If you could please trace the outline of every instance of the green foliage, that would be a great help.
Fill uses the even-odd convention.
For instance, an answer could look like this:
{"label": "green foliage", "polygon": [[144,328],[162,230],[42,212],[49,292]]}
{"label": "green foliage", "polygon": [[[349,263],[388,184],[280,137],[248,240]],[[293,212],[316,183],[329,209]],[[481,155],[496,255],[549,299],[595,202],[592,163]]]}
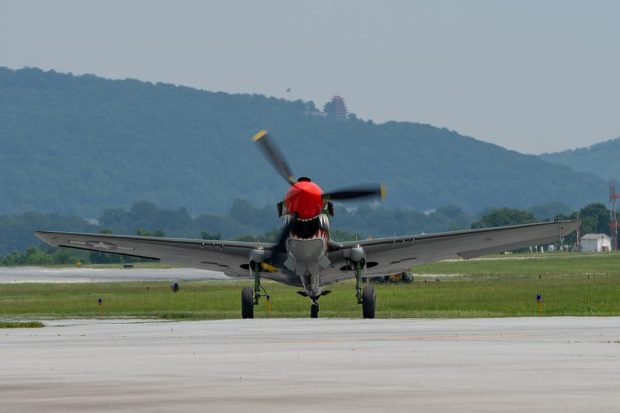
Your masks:
{"label": "green foliage", "polygon": [[579,217],[581,221],[581,234],[594,233],[609,233],[609,224],[610,214],[609,209],[605,207],[602,203],[592,203],[579,210]]}
{"label": "green foliage", "polygon": [[0,329],[5,328],[40,328],[44,327],[44,324],[40,322],[36,321],[0,321]]}
{"label": "green foliage", "polygon": [[[534,156],[524,155],[429,125],[406,122],[373,123],[352,117],[343,121],[321,116],[312,102],[290,101],[257,95],[216,93],[159,83],[155,84],[133,80],[106,80],[91,75],[75,76],[32,69],[12,70],[0,67],[0,215],[36,211],[96,217],[107,211],[100,221],[115,232],[122,228],[150,228],[141,220],[154,214],[150,204],[175,212],[175,227],[183,231],[191,225],[191,217],[202,216],[202,228],[227,236],[214,222],[230,227],[235,234],[250,233],[266,220],[234,200],[243,196],[253,205],[269,205],[269,215],[287,188],[249,140],[260,128],[267,128],[278,141],[298,175],[309,175],[327,190],[365,182],[385,182],[390,192],[384,206],[428,210],[444,205],[459,205],[469,214],[486,207],[503,206],[522,208],[558,200],[574,208],[606,197],[606,182],[593,175],[572,172],[568,167],[550,164]],[[205,212],[223,214],[235,205],[231,220],[224,224]],[[409,231],[412,226],[399,227],[396,220],[390,224],[392,233]],[[133,205],[130,216],[125,216],[120,209]],[[273,225],[259,228],[267,232]],[[166,234],[177,235],[162,227]],[[138,199],[148,203],[135,204]]]}
{"label": "green foliage", "polygon": [[337,207],[332,222],[332,228],[355,234],[361,239],[371,236],[376,237],[436,232],[463,229],[468,228],[475,219],[475,216],[465,213],[461,208],[454,206],[448,206],[424,213],[410,208],[388,208],[384,206],[374,207],[367,204],[362,204],[355,210],[348,210],[343,207]]}
{"label": "green foliage", "polygon": [[165,235],[164,231],[160,230],[150,231],[142,228],[138,228],[135,233],[135,234],[139,236],[156,237],[165,237]]}
{"label": "green foliage", "polygon": [[276,242],[280,234],[280,228],[275,228],[270,231],[262,235],[255,236],[253,235],[247,234],[239,236],[234,237],[231,239],[235,241],[256,242]]}
{"label": "green foliage", "polygon": [[207,231],[201,231],[201,238],[205,240],[220,240],[221,238],[221,234],[219,233],[211,233]]}
{"label": "green foliage", "polygon": [[12,251],[23,251],[30,246],[39,245],[38,240],[33,236],[33,232],[39,230],[57,230],[81,232],[99,232],[99,227],[88,223],[81,218],[74,216],[63,216],[56,214],[48,214],[29,212],[20,214],[14,215],[0,215],[0,256],[8,253]]}
{"label": "green foliage", "polygon": [[572,213],[572,209],[564,203],[560,202],[550,202],[543,204],[534,206],[528,209],[529,213],[530,211],[538,221],[547,221],[555,219],[557,217],[568,216]]}
{"label": "green foliage", "polygon": [[497,208],[486,211],[479,220],[472,224],[471,228],[483,228],[503,226],[523,224],[531,223],[537,221],[531,212],[519,210],[511,208]]}
{"label": "green foliage", "polygon": [[0,257],[0,265],[5,266],[35,265],[40,266],[61,265],[74,264],[79,261],[82,261],[80,257],[84,255],[65,249],[55,249],[48,247],[42,247],[38,248],[34,247],[30,247],[24,252],[13,251],[13,252],[4,257]]}
{"label": "green foliage", "polygon": [[332,230],[330,234],[331,239],[338,242],[351,241],[359,240],[360,238],[358,235],[348,231],[335,229],[337,230]]}

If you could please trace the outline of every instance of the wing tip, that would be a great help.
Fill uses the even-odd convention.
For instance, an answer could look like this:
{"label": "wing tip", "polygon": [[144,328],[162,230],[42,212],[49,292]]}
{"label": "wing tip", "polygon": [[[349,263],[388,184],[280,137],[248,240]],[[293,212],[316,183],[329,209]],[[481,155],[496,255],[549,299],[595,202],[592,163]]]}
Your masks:
{"label": "wing tip", "polygon": [[34,231],[33,234],[36,237],[40,240],[48,244],[54,246],[58,246],[52,240],[52,233],[48,231]]}

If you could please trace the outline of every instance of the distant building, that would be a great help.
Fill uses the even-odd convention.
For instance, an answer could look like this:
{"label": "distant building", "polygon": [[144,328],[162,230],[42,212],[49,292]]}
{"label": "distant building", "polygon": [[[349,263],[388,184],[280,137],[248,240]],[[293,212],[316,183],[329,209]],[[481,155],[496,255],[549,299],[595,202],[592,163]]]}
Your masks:
{"label": "distant building", "polygon": [[611,237],[606,234],[599,233],[595,234],[587,234],[580,238],[581,252],[595,252],[610,251],[611,247]]}
{"label": "distant building", "polygon": [[324,106],[324,111],[327,117],[333,117],[339,119],[347,119],[348,113],[344,99],[340,96],[334,95],[331,101],[327,102]]}

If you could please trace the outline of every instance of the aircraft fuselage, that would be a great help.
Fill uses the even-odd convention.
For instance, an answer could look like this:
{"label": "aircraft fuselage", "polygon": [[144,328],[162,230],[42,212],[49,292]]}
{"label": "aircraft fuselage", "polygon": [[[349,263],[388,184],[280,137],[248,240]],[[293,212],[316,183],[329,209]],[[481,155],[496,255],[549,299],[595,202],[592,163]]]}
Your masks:
{"label": "aircraft fuselage", "polygon": [[282,213],[283,228],[289,231],[285,246],[287,257],[284,263],[285,267],[299,276],[306,292],[311,297],[317,297],[321,295],[320,278],[320,272],[330,264],[327,254],[327,250],[330,233],[328,204],[323,200],[323,192],[320,187],[308,178],[300,178],[297,183],[291,186],[285,195]]}

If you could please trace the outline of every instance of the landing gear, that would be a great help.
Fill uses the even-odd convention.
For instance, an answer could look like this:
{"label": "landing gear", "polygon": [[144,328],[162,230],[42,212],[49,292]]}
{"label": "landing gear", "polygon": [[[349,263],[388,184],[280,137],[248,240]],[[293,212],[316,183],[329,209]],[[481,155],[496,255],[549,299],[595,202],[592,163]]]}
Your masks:
{"label": "landing gear", "polygon": [[242,300],[242,311],[241,311],[243,319],[252,319],[254,315],[254,290],[250,287],[243,287],[241,296]]}
{"label": "landing gear", "polygon": [[363,300],[362,295],[362,263],[358,261],[354,263],[355,274],[356,278],[356,295],[358,304],[362,304]]}
{"label": "landing gear", "polygon": [[318,318],[319,308],[318,299],[322,296],[328,295],[332,291],[328,290],[323,290],[320,295],[314,297],[310,296],[309,296],[307,292],[302,290],[297,292],[300,295],[304,297],[310,297],[312,300],[312,304],[310,310],[310,317],[313,318]]}
{"label": "landing gear", "polygon": [[254,318],[254,306],[258,305],[261,294],[261,290],[265,291],[265,297],[269,300],[269,296],[261,285],[260,280],[260,272],[261,268],[260,264],[251,260],[250,265],[251,273],[255,282],[254,290],[250,287],[244,287],[242,290],[242,304],[241,308],[242,318]]}
{"label": "landing gear", "polygon": [[362,309],[364,319],[374,319],[375,317],[376,300],[376,296],[373,285],[365,285],[362,294]]}
{"label": "landing gear", "polygon": [[354,263],[356,282],[356,295],[358,303],[362,305],[362,313],[364,319],[375,319],[376,297],[373,285],[366,284],[362,290],[362,274],[363,262],[358,261]]}
{"label": "landing gear", "polygon": [[310,316],[312,318],[318,318],[319,308],[319,306],[317,302],[315,302],[311,305]]}

